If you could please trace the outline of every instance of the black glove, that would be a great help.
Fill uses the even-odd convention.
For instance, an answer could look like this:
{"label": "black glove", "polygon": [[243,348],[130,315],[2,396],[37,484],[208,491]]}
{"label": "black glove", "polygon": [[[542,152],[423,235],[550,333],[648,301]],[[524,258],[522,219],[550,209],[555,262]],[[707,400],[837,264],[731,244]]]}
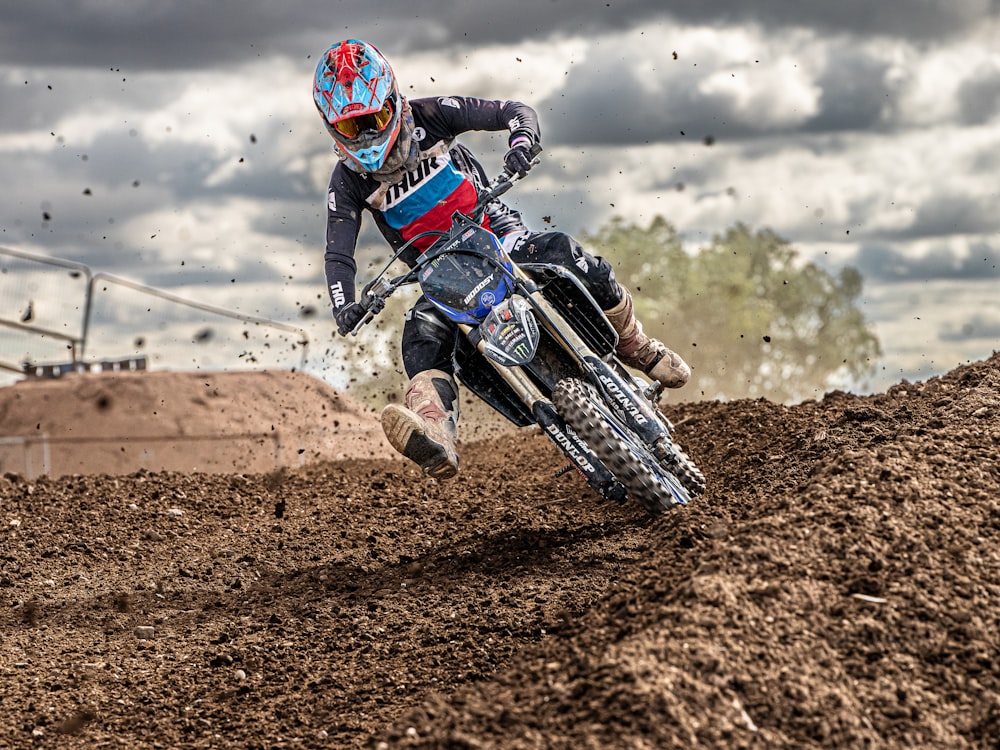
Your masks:
{"label": "black glove", "polygon": [[346,336],[350,334],[366,314],[366,310],[360,303],[352,302],[334,311],[335,319],[338,325],[338,333],[342,336]]}
{"label": "black glove", "polygon": [[532,156],[530,152],[531,144],[529,140],[525,138],[513,145],[504,157],[505,171],[512,176],[516,174],[518,177],[523,178],[532,167]]}

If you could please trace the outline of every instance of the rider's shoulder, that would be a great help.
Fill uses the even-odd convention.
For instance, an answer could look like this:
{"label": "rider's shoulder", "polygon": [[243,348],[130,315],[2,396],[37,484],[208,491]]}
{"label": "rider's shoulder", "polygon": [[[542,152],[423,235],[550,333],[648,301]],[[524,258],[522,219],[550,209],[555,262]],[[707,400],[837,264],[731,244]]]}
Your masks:
{"label": "rider's shoulder", "polygon": [[330,190],[344,195],[354,195],[364,190],[367,185],[371,184],[372,180],[370,174],[356,172],[345,165],[342,161],[338,161],[333,168],[330,181]]}

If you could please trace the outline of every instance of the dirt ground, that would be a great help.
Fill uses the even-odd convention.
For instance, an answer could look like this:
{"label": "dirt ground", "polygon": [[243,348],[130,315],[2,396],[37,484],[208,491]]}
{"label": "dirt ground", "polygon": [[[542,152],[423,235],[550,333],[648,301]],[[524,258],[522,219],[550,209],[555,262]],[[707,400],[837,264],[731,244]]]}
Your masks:
{"label": "dirt ground", "polygon": [[[464,441],[460,477],[440,484],[377,452],[259,472],[142,470],[31,478],[5,469],[0,486],[0,747],[247,748],[669,748],[991,748],[1000,736],[1000,354],[923,383],[902,383],[881,394],[863,397],[837,392],[792,407],[756,401],[666,403],[680,441],[708,477],[708,491],[694,503],[653,522],[633,505],[620,506],[595,499],[538,432],[500,432]],[[220,397],[211,402],[231,414],[243,406]],[[347,406],[327,406],[346,425]]]}

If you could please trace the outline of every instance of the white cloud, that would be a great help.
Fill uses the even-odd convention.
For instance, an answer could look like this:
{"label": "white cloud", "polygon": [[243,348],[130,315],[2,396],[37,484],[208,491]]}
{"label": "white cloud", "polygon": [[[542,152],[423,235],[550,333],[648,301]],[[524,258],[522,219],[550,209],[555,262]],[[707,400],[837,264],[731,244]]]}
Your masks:
{"label": "white cloud", "polygon": [[763,131],[774,129],[784,130],[804,123],[818,112],[820,90],[803,71],[798,69],[792,61],[785,58],[767,66],[764,70],[740,70],[739,74],[724,69],[716,71],[699,82],[697,90],[707,102],[714,102],[720,111],[727,111],[732,113],[736,121],[751,124],[756,129]]}
{"label": "white cloud", "polygon": [[560,89],[564,82],[564,74],[586,50],[587,42],[579,37],[530,41],[515,45],[482,45],[474,49],[430,48],[420,52],[393,56],[391,61],[404,95],[416,97],[456,94],[473,95],[488,98],[539,101]]}
{"label": "white cloud", "polygon": [[900,114],[903,122],[915,127],[955,123],[962,107],[961,90],[968,82],[979,80],[987,81],[1000,79],[1000,52],[995,44],[983,46],[966,42],[932,49],[910,49],[898,66],[896,74],[907,82],[900,103]]}

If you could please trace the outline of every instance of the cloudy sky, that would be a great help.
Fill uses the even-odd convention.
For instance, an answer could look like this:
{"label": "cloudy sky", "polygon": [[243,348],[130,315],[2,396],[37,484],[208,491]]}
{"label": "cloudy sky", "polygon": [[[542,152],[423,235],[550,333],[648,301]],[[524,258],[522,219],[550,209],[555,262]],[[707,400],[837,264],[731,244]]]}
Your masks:
{"label": "cloudy sky", "polygon": [[[73,262],[213,305],[309,327],[316,352],[334,359],[346,344],[331,339],[322,272],[325,186],[333,163],[330,143],[310,100],[315,59],[333,42],[350,35],[373,41],[390,58],[407,96],[462,94],[525,100],[541,113],[546,160],[522,188],[519,208],[539,228],[544,216],[571,234],[596,229],[613,213],[644,223],[657,214],[667,217],[695,247],[738,221],[772,229],[827,269],[855,266],[865,275],[864,308],[887,352],[874,388],[935,375],[1000,347],[1000,0],[841,0],[835,3],[792,0],[493,0],[305,0],[271,1],[35,0],[0,7],[0,247]],[[478,134],[468,139],[488,164],[500,165],[503,141]]]}

